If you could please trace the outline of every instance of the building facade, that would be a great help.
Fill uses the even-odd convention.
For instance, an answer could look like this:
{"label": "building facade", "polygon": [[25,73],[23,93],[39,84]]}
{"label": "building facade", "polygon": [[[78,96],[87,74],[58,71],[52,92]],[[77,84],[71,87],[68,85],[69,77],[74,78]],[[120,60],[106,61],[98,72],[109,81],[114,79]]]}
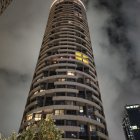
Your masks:
{"label": "building facade", "polygon": [[103,108],[97,77],[94,60],[93,52],[90,38],[89,31],[86,14],[86,8],[83,1],[79,0],[56,0],[52,4],[50,10],[48,22],[40,51],[39,56],[30,90],[21,124],[20,131],[27,128],[31,121],[35,122],[39,120],[43,117],[48,117],[46,116],[51,115],[55,121],[55,123],[59,129],[64,130],[63,139],[66,140],[109,140],[108,136],[106,123]]}
{"label": "building facade", "polygon": [[13,0],[0,0],[0,16],[8,6],[12,1]]}
{"label": "building facade", "polygon": [[140,105],[127,105],[125,108],[125,112],[123,120],[123,127],[126,138],[126,140],[140,140]]}

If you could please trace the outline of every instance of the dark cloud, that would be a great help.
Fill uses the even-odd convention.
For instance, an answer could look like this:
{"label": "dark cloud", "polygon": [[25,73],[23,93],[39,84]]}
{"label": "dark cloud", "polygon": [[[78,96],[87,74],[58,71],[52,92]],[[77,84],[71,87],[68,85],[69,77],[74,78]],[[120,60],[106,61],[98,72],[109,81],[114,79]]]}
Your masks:
{"label": "dark cloud", "polygon": [[[123,114],[123,107],[127,104],[139,103],[140,96],[139,92],[140,90],[138,85],[140,84],[139,59],[140,50],[138,44],[140,43],[139,39],[140,31],[140,27],[139,12],[140,2],[137,0],[131,1],[133,0],[97,0],[93,1],[91,0],[88,7],[90,15],[89,18],[90,24],[90,28],[93,28],[93,32],[91,34],[93,42],[93,46],[96,62],[100,85],[105,109],[106,117],[108,123],[108,127],[110,134],[110,138],[114,140],[124,139],[121,123],[122,118]],[[102,19],[98,19],[99,15]],[[92,15],[91,13],[97,13]],[[91,21],[91,15],[93,19]]]}
{"label": "dark cloud", "polygon": [[9,85],[12,86],[17,86],[17,84],[20,84],[25,82],[29,79],[29,75],[23,74],[18,73],[18,72],[5,69],[1,68],[3,69],[0,69],[0,74],[1,80],[4,80],[8,85],[7,86],[9,86]]}

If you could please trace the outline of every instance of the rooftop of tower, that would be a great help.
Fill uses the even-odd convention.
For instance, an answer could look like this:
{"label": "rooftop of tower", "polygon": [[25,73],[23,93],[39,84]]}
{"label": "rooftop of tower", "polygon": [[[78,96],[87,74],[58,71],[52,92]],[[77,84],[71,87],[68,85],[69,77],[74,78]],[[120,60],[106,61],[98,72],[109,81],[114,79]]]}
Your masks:
{"label": "rooftop of tower", "polygon": [[[87,0],[76,0],[78,1],[82,4],[85,9],[86,9],[85,5],[84,5]],[[56,3],[54,2],[60,1],[58,0],[53,0],[51,7]],[[61,1],[62,1],[63,0],[61,0]]]}

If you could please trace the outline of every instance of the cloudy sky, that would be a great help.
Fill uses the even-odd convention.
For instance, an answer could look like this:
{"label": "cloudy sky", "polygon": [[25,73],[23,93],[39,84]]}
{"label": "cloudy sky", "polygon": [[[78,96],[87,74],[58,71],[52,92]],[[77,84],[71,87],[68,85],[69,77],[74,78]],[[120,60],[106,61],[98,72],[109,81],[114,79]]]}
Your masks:
{"label": "cloudy sky", "polygon": [[[140,103],[140,46],[139,48],[140,41],[140,20],[139,16],[140,10],[140,0],[89,0],[87,4],[87,14],[89,25],[95,60],[101,92],[107,121],[110,140],[125,140],[121,124],[123,113],[123,107],[127,104]],[[0,18],[0,131],[6,135],[10,134],[13,130],[17,131],[19,127],[22,116],[34,70],[46,25],[49,11],[49,7],[51,3],[51,0],[14,0],[12,3]]]}

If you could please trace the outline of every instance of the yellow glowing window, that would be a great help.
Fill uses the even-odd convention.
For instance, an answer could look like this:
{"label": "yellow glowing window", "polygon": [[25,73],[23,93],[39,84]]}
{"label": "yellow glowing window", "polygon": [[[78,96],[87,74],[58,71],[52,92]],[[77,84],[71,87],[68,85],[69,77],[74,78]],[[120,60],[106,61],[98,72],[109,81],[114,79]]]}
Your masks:
{"label": "yellow glowing window", "polygon": [[87,58],[89,57],[83,54],[83,58],[85,59],[89,59]]}
{"label": "yellow glowing window", "polygon": [[27,121],[31,120],[33,117],[33,116],[34,115],[30,114],[28,115],[27,116]]}
{"label": "yellow glowing window", "polygon": [[82,57],[82,53],[78,52],[76,52],[75,55],[81,57]]}
{"label": "yellow glowing window", "polygon": [[85,64],[89,64],[89,63],[87,59],[83,59],[83,61]]}
{"label": "yellow glowing window", "polygon": [[37,121],[41,120],[41,114],[35,114],[35,121]]}
{"label": "yellow glowing window", "polygon": [[82,61],[86,64],[89,64],[88,58],[89,57],[79,52],[76,52],[75,55],[76,55],[76,59],[80,61]]}
{"label": "yellow glowing window", "polygon": [[80,61],[82,61],[82,57],[77,57],[76,55],[76,59]]}

